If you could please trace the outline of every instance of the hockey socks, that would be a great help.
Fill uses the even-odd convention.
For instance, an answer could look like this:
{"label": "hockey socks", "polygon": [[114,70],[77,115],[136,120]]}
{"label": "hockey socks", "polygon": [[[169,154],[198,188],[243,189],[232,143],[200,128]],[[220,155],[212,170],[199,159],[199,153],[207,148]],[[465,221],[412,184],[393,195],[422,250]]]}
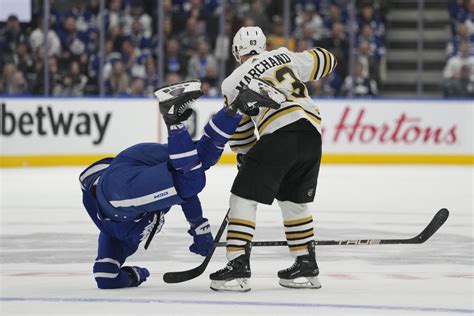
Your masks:
{"label": "hockey socks", "polygon": [[291,255],[295,257],[308,254],[307,244],[313,240],[314,240],[314,236],[313,219],[311,214],[308,209],[307,204],[299,204],[288,201],[277,201],[282,211],[285,233]]}
{"label": "hockey socks", "polygon": [[227,234],[227,242],[226,251],[227,259],[232,260],[244,254],[245,254],[246,245],[252,241],[255,231],[255,227],[257,202],[239,197],[231,193],[230,202],[229,220]]}
{"label": "hockey socks", "polygon": [[250,243],[254,237],[257,202],[242,198],[231,193],[230,204],[229,219],[227,237],[226,255],[229,261],[226,267],[215,272],[210,275],[211,283],[210,288],[216,291],[234,291],[245,292],[250,290],[248,279],[251,275],[250,264]]}

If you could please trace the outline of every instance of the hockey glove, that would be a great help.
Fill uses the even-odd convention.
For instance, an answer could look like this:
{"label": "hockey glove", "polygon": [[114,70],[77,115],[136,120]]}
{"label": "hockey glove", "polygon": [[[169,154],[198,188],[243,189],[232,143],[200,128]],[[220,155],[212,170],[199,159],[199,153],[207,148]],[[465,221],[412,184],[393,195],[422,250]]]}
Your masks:
{"label": "hockey glove", "polygon": [[162,87],[154,92],[159,101],[159,108],[164,120],[167,125],[175,125],[188,119],[194,111],[190,107],[195,100],[204,94],[201,89],[201,82],[198,80],[191,80]]}
{"label": "hockey glove", "polygon": [[214,243],[210,225],[209,224],[207,219],[203,218],[201,222],[194,226],[189,229],[188,232],[193,238],[193,244],[188,248],[192,252],[198,254],[202,256],[206,256],[212,248]]}
{"label": "hockey glove", "polygon": [[273,109],[280,109],[281,103],[286,101],[286,97],[284,93],[265,81],[260,79],[255,78],[250,81],[250,83],[242,88],[233,103],[229,107],[229,108],[251,116],[258,115],[260,107],[265,107]]}
{"label": "hockey glove", "polygon": [[143,268],[135,266],[122,266],[121,270],[127,273],[129,277],[128,287],[136,287],[140,285],[142,283],[146,281],[147,277],[151,276],[150,275],[149,271],[145,268]]}

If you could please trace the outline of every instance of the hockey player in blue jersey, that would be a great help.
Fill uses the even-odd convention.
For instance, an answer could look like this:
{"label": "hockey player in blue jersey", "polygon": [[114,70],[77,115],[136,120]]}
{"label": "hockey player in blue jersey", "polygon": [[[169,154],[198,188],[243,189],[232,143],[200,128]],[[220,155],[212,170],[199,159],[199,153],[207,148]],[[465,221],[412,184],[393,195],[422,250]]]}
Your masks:
{"label": "hockey player in blue jersey", "polygon": [[214,245],[209,222],[204,216],[197,194],[205,187],[205,171],[217,162],[225,145],[236,129],[241,118],[240,112],[255,110],[255,102],[248,106],[245,102],[235,103],[220,110],[204,128],[204,135],[198,142],[193,142],[182,122],[193,113],[189,106],[202,94],[199,81],[188,81],[159,89],[155,93],[159,100],[160,111],[168,128],[168,144],[150,143],[138,144],[122,151],[114,158],[106,158],[92,164],[81,173],[80,180],[83,197],[83,203],[89,215],[99,229],[98,252],[93,268],[93,274],[99,288],[107,289],[139,286],[150,274],[146,268],[134,266],[124,266],[125,260],[135,252],[142,241],[150,241],[154,234],[159,232],[164,222],[164,216],[173,205],[180,205],[190,226],[188,233],[194,238],[189,250],[204,257]]}

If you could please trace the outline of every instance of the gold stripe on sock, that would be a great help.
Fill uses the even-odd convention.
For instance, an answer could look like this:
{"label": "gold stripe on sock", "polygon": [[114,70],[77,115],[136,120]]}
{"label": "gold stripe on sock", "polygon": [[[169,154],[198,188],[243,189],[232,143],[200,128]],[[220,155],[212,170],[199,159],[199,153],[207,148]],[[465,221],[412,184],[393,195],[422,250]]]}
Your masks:
{"label": "gold stripe on sock", "polygon": [[236,233],[228,233],[227,235],[227,239],[238,238],[243,239],[248,241],[252,241],[252,237],[244,234]]}
{"label": "gold stripe on sock", "polygon": [[300,219],[292,220],[288,221],[284,221],[284,225],[287,226],[292,225],[305,224],[311,222],[312,222],[312,217],[310,214],[310,216]]}
{"label": "gold stripe on sock", "polygon": [[251,226],[254,228],[255,228],[256,224],[254,222],[242,219],[234,218],[229,218],[229,224],[241,224]]}
{"label": "gold stripe on sock", "polygon": [[290,240],[301,239],[309,237],[314,235],[314,232],[312,228],[310,231],[306,232],[287,232],[286,235],[287,239]]}

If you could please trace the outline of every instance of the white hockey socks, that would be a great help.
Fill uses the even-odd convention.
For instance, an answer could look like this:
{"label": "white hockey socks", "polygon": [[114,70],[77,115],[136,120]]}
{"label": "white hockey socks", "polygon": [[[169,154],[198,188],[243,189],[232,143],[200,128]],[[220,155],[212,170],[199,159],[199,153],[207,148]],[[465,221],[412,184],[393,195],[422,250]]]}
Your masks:
{"label": "white hockey socks", "polygon": [[226,248],[227,252],[226,254],[229,261],[234,259],[245,253],[246,244],[252,241],[254,235],[256,223],[256,216],[257,202],[239,197],[231,193],[230,201],[229,224],[227,234],[227,244]]}
{"label": "white hockey socks", "polygon": [[311,213],[309,212],[307,204],[299,204],[288,201],[277,201],[280,207],[282,212],[286,237],[291,255],[295,257],[308,254],[308,243],[314,239],[313,219]]}

